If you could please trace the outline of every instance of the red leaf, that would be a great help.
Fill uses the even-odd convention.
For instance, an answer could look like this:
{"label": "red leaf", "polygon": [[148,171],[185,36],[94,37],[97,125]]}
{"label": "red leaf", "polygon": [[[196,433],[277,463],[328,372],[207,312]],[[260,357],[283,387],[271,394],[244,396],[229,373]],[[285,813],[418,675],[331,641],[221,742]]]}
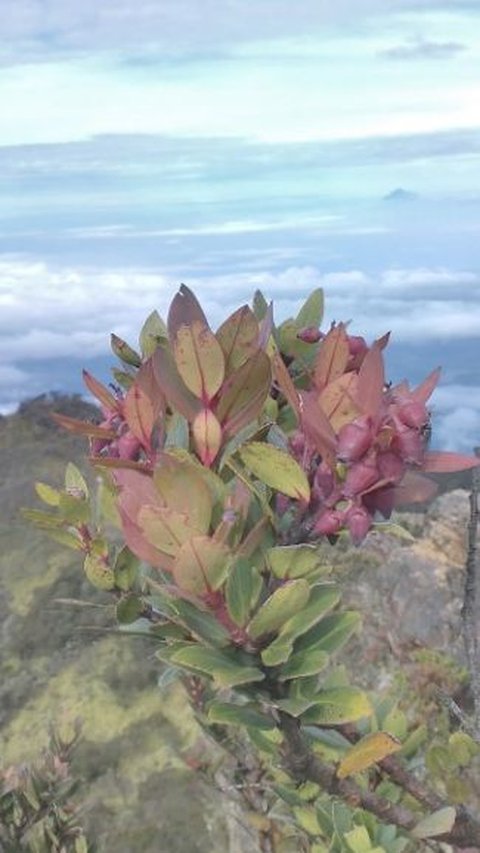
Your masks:
{"label": "red leaf", "polygon": [[205,315],[198,301],[193,293],[186,285],[182,284],[178,292],[175,296],[170,306],[167,323],[170,339],[172,344],[181,326],[185,325],[190,326],[196,322],[203,326],[208,327],[208,323]]}
{"label": "red leaf", "polygon": [[235,371],[223,385],[219,401],[215,413],[222,426],[225,435],[232,436],[249,423],[253,421],[259,416],[269,392],[271,384],[271,371],[270,358],[262,351],[258,351],[239,368]]}
{"label": "red leaf", "polygon": [[379,412],[382,402],[385,384],[385,378],[383,358],[379,343],[374,343],[366,355],[362,363],[358,376],[357,402],[362,411],[366,414],[374,418]]}
{"label": "red leaf", "polygon": [[108,389],[87,371],[83,369],[82,373],[85,384],[90,391],[107,410],[119,411],[119,400],[114,397]]}
{"label": "red leaf", "polygon": [[392,333],[388,332],[375,341],[375,343],[379,348],[381,350],[385,349],[388,344],[390,337],[391,334]]}
{"label": "red leaf", "polygon": [[423,461],[422,470],[428,473],[451,473],[459,471],[471,469],[480,465],[480,458],[451,452],[426,452]]}
{"label": "red leaf", "polygon": [[168,404],[174,408],[189,421],[193,421],[198,412],[201,410],[201,403],[189,390],[185,385],[178,371],[174,361],[169,351],[163,345],[159,345],[152,358],[155,377]]}
{"label": "red leaf", "polygon": [[116,432],[96,424],[81,421],[59,413],[53,413],[51,416],[59,425],[71,432],[84,435],[93,438],[109,440],[116,438]]}
{"label": "red leaf", "polygon": [[219,390],[225,377],[225,361],[222,348],[210,328],[196,321],[191,325],[182,325],[178,330],[173,342],[173,351],[176,367],[186,387],[207,406]]}
{"label": "red leaf", "polygon": [[157,380],[153,364],[152,358],[147,359],[138,371],[135,378],[135,384],[142,389],[149,398],[152,405],[155,420],[164,413],[166,406],[165,398]]}
{"label": "red leaf", "polygon": [[442,368],[438,367],[427,376],[420,385],[412,391],[412,397],[417,401],[424,403],[429,399],[435,388],[439,380]]}
{"label": "red leaf", "polygon": [[151,449],[151,440],[155,419],[152,404],[149,397],[145,393],[135,382],[127,393],[123,403],[123,414],[128,425],[132,433],[141,443],[147,449]]}
{"label": "red leaf", "polygon": [[300,414],[303,428],[307,437],[314,445],[323,458],[328,464],[333,465],[335,460],[336,444],[336,436],[325,414],[319,404],[316,393],[311,392],[301,392]]}
{"label": "red leaf", "polygon": [[316,360],[314,374],[314,382],[317,388],[321,390],[331,381],[342,375],[345,372],[350,355],[347,335],[343,324],[339,324],[330,330],[321,343]]}
{"label": "red leaf", "polygon": [[355,419],[359,413],[358,405],[355,400],[358,380],[356,373],[352,372],[342,375],[328,384],[321,393],[319,397],[319,402],[331,425],[335,432],[338,433],[342,426],[350,422]]}
{"label": "red leaf", "polygon": [[429,502],[435,496],[438,490],[438,485],[431,480],[415,472],[407,471],[402,481],[394,490],[394,505],[398,507],[404,504]]}
{"label": "red leaf", "polygon": [[300,418],[300,407],[299,396],[291,377],[280,353],[275,346],[272,362],[274,377],[280,389],[296,416],[298,421]]}
{"label": "red leaf", "polygon": [[258,344],[261,349],[265,350],[267,347],[274,327],[273,316],[273,304],[271,301],[267,309],[266,313],[261,322],[259,338]]}
{"label": "red leaf", "polygon": [[137,471],[116,471],[113,475],[116,485],[121,488],[118,500],[118,507],[121,519],[126,544],[138,557],[154,566],[170,571],[173,565],[173,560],[167,555],[159,551],[148,542],[138,522],[138,515],[144,505],[157,505],[162,503],[151,478]]}

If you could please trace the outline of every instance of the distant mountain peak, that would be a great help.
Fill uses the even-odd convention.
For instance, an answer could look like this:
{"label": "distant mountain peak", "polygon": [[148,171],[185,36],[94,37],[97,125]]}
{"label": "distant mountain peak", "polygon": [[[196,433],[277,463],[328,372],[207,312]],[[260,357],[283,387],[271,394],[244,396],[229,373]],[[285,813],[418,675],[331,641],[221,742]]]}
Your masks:
{"label": "distant mountain peak", "polygon": [[391,201],[395,202],[400,201],[412,201],[417,199],[418,195],[414,192],[398,187],[384,196],[383,199],[385,201]]}

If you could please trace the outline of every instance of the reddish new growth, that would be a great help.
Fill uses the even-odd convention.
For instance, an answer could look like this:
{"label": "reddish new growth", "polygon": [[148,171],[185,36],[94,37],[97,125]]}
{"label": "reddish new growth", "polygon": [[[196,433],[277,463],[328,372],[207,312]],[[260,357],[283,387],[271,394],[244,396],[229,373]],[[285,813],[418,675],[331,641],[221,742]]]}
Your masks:
{"label": "reddish new growth", "polygon": [[[289,439],[289,450],[309,476],[311,498],[308,506],[295,510],[297,524],[310,539],[326,536],[334,537],[343,529],[348,529],[354,543],[359,544],[367,534],[377,513],[387,519],[397,505],[426,500],[435,495],[436,485],[421,474],[428,472],[443,472],[471,467],[472,460],[457,454],[429,453],[430,414],[426,404],[439,378],[440,370],[435,370],[413,391],[405,381],[394,387],[386,385],[382,351],[388,342],[386,335],[369,348],[363,338],[348,335],[342,323],[323,336],[310,327],[298,334],[305,343],[321,341],[309,378],[309,387],[299,393],[299,427]],[[277,509],[283,511],[292,508],[291,503],[282,498]]]}

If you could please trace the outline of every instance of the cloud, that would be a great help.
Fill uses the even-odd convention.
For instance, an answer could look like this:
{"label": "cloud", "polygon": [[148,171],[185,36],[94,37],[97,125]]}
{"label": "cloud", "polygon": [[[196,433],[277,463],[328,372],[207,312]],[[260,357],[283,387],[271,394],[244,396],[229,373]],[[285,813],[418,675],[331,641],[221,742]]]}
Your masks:
{"label": "cloud", "polygon": [[444,60],[453,58],[466,49],[466,45],[455,41],[446,41],[442,42],[425,39],[416,39],[401,45],[394,46],[379,52],[380,57],[391,60],[409,61],[426,60]]}
{"label": "cloud", "polygon": [[[226,46],[251,40],[273,39],[321,31],[330,25],[343,24],[354,25],[372,17],[390,17],[396,13],[433,11],[445,9],[450,12],[479,11],[475,0],[391,0],[388,4],[381,0],[304,0],[292,10],[291,0],[262,0],[252,3],[236,0],[224,3],[217,0],[164,0],[157,2],[145,0],[132,4],[131,0],[83,0],[82,4],[76,0],[17,0],[3,4],[0,22],[0,36],[9,61],[41,60],[56,54],[60,56],[91,50],[138,48],[137,61],[141,65],[149,62],[151,50],[161,48],[164,57],[205,52],[215,55]],[[23,44],[24,51],[19,58],[18,44]]]}

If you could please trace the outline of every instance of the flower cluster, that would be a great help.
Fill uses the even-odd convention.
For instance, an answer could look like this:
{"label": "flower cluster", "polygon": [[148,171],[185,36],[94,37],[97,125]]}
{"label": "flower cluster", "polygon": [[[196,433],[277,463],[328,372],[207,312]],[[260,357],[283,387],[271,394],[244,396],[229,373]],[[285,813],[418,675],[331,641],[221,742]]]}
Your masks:
{"label": "flower cluster", "polygon": [[348,529],[355,545],[364,540],[378,512],[387,519],[396,505],[426,500],[436,492],[435,483],[422,476],[423,472],[456,470],[471,466],[472,460],[453,454],[429,453],[430,415],[427,404],[439,378],[439,369],[435,371],[413,390],[405,381],[394,387],[386,385],[382,351],[388,342],[388,335],[368,347],[363,337],[348,336],[345,326],[339,324],[323,335],[310,328],[302,329],[298,337],[305,343],[320,344],[308,376],[309,386],[299,393],[299,427],[289,439],[290,452],[308,475],[311,491],[310,504],[302,509],[300,522],[311,538],[326,536],[334,537],[343,529]]}

